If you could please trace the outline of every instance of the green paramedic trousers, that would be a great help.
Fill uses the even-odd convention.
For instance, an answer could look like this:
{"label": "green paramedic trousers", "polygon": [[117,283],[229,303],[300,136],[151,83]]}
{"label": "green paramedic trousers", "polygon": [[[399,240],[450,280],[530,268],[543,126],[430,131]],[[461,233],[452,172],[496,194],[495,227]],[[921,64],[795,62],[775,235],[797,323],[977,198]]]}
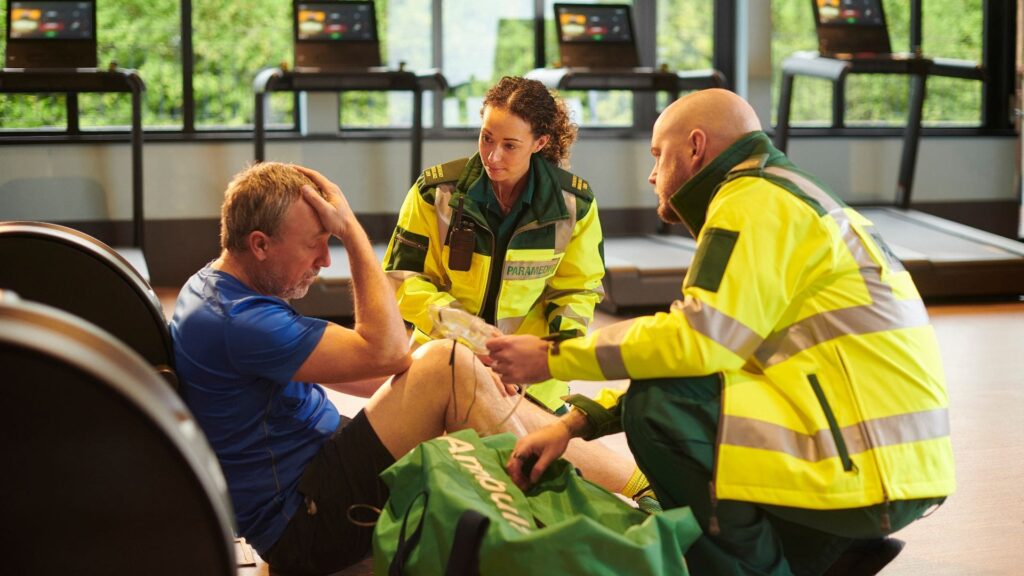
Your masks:
{"label": "green paramedic trousers", "polygon": [[[723,575],[746,574],[783,575],[815,575],[823,573],[855,540],[885,536],[880,527],[885,505],[881,504],[863,508],[835,510],[815,510],[756,504],[738,501],[718,501],[715,511],[720,529],[719,535],[709,535],[708,528],[712,510],[710,495],[711,474],[720,409],[721,385],[717,374],[703,377],[642,380],[633,382],[623,400],[622,424],[631,450],[664,508],[690,506],[704,533],[690,548],[686,557],[691,573]],[[918,518],[931,507],[941,503],[943,498],[889,502],[888,508],[892,531],[896,531]]]}

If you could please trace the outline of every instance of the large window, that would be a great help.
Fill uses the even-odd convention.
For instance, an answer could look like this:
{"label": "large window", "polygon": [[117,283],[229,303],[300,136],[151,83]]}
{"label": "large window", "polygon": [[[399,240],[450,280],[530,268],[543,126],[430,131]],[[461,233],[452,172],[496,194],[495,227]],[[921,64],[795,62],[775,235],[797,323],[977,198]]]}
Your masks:
{"label": "large window", "polygon": [[[431,0],[376,0],[375,4],[383,63],[393,69],[403,66],[410,70],[424,70],[431,67],[431,47],[432,17]],[[340,113],[340,125],[346,128],[372,128],[407,127],[412,125],[413,97],[410,92],[377,92],[349,91],[341,94]],[[425,93],[423,102],[424,126],[432,126],[432,117],[429,113],[432,103],[431,94]]]}
{"label": "large window", "polygon": [[[252,125],[254,100],[252,85],[255,74],[263,68],[283,65],[292,67],[292,51],[291,2],[287,0],[192,0],[192,30],[194,51],[193,84],[195,123],[198,128],[207,129],[240,128]],[[290,93],[275,93],[270,96],[270,110],[266,121],[269,126],[292,127],[294,96]]]}
{"label": "large window", "polygon": [[[178,0],[119,0],[115,2],[98,2],[96,19],[98,67],[103,68],[111,65],[138,70],[146,85],[142,123],[147,129],[160,128],[181,129],[184,100],[181,87],[180,16]],[[0,93],[0,128],[62,128],[67,124],[65,94],[15,95]],[[131,121],[130,94],[79,94],[79,124],[82,129],[127,129]],[[6,22],[6,5],[0,5],[0,21]],[[0,48],[5,49],[4,36],[0,36]]]}
{"label": "large window", "polygon": [[[483,93],[503,75],[522,75],[536,66],[535,27],[537,3],[533,0],[482,2],[474,0],[376,0],[382,56],[387,66],[421,70],[440,65],[450,87],[435,106],[432,92],[424,94],[424,126],[431,127],[436,116],[445,128],[472,128],[479,125]],[[191,108],[196,130],[227,130],[250,129],[253,119],[252,79],[259,70],[269,66],[292,65],[291,0],[189,0],[193,54]],[[128,0],[100,3],[101,63],[138,68],[148,87],[145,127],[182,128],[183,106],[179,0]],[[638,43],[649,42],[652,35],[643,31],[657,26],[657,62],[678,70],[710,67],[713,30],[711,26],[715,0],[658,0],[656,7],[636,6],[648,10],[646,20],[633,13]],[[363,129],[411,126],[413,101],[411,93],[349,91],[339,94],[339,127]],[[575,121],[586,127],[631,127],[638,105],[631,91],[565,91]],[[67,121],[63,95],[0,96],[0,128],[60,128]],[[83,95],[81,110],[82,126],[123,126],[131,119],[127,95]],[[270,128],[294,130],[297,98],[288,92],[271,94],[267,123]],[[559,60],[553,17],[553,0],[542,2],[545,31],[545,64],[554,66]],[[434,26],[433,13],[442,14],[441,26]],[[607,3],[632,3],[628,0],[597,0]]]}
{"label": "large window", "polygon": [[480,113],[483,97],[487,89],[505,75],[522,75],[534,67],[534,55],[533,0],[505,0],[501,2],[481,2],[477,0],[446,0],[443,5],[443,70],[450,87],[443,104],[444,125],[452,127],[480,126]]}
{"label": "large window", "polygon": [[[930,0],[923,5],[922,51],[925,56],[960,59],[981,63],[982,58],[983,26],[983,0]],[[909,88],[907,76],[854,74],[847,78],[845,123],[850,126],[897,126],[906,123]],[[979,126],[982,121],[982,83],[978,81],[933,77],[927,81],[927,97],[924,104],[923,123],[927,126]],[[817,41],[811,3],[802,1],[772,1],[773,122],[777,109],[782,61],[797,51],[817,51]],[[790,121],[795,125],[824,126],[831,123],[832,86],[829,81],[801,76],[795,80]],[[910,51],[910,3],[888,0],[883,2],[893,51],[904,52]]]}
{"label": "large window", "polygon": [[[620,90],[590,90],[588,91],[567,91],[562,95],[573,114],[574,119],[580,126],[595,127],[628,127],[634,123],[634,92]],[[544,16],[545,26],[545,61],[547,67],[561,65],[554,16],[554,0],[545,0]],[[634,7],[633,22],[637,43],[643,35]],[[590,3],[634,4],[629,0],[598,0]],[[706,33],[712,33],[709,28]]]}
{"label": "large window", "polygon": [[714,0],[657,0],[656,62],[659,66],[663,64],[673,70],[695,70],[712,68],[714,44],[712,32],[714,23]]}
{"label": "large window", "polygon": [[[0,93],[0,128],[7,130],[32,129],[40,130],[53,129],[59,129],[66,125],[66,104],[64,94],[6,94]],[[0,25],[6,26],[6,3],[1,3],[0,11]],[[0,34],[0,51],[6,59],[6,34]]]}
{"label": "large window", "polygon": [[[262,67],[292,65],[292,0],[100,0],[97,18],[99,65],[137,69],[147,86],[143,124],[148,131],[239,132],[253,129],[253,78]],[[451,86],[445,93],[424,93],[424,125],[436,134],[445,130],[461,135],[479,125],[480,104],[486,89],[504,75],[523,75],[540,63],[551,67],[559,61],[552,0],[375,0],[383,61],[387,66],[418,70],[439,67]],[[732,65],[732,38],[715,39],[736,23],[716,22],[716,11],[735,19],[734,0],[590,0],[633,4],[636,35],[643,64],[684,71]],[[926,55],[980,61],[985,46],[983,11],[997,4],[976,0],[931,0],[924,2],[923,49]],[[568,91],[563,94],[580,126],[642,130],[667,99],[628,91]],[[906,77],[854,75],[848,79],[846,120],[852,126],[899,126],[905,121],[908,90]],[[980,126],[996,107],[981,81],[930,78],[924,114],[925,126]],[[414,101],[408,92],[349,92],[339,94],[338,128],[370,130],[410,127]],[[0,131],[61,132],[68,123],[69,107],[62,92],[19,96],[0,93]],[[817,49],[809,0],[776,0],[771,3],[774,92],[782,59],[796,51]],[[125,94],[84,94],[79,96],[76,123],[84,131],[125,131],[130,121],[130,97]],[[826,125],[831,121],[831,86],[825,80],[798,78],[792,117],[796,125]],[[304,100],[288,92],[272,93],[267,124],[272,129],[294,131]],[[909,49],[909,8],[906,2],[883,0],[895,51]],[[1009,79],[1013,64],[1004,57],[999,63],[1007,70],[987,70],[989,78]],[[544,50],[538,54],[534,27],[539,18],[544,24]],[[192,61],[183,63],[183,54],[191,53]],[[182,10],[191,20],[182,25]]]}

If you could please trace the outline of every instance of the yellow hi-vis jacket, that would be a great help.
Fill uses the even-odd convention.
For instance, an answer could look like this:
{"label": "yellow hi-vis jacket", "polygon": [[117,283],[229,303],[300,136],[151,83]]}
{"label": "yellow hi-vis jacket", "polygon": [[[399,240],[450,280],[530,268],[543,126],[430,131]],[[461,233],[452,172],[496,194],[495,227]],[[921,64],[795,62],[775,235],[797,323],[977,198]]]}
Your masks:
{"label": "yellow hi-vis jacket", "polygon": [[[644,386],[643,379],[721,374],[722,402],[711,498],[818,509],[858,508],[888,501],[946,496],[956,489],[948,420],[948,401],[936,338],[919,295],[909,275],[872,229],[872,223],[845,205],[773,147],[764,132],[752,132],[740,140],[696,174],[671,199],[672,206],[698,239],[698,250],[682,286],[683,300],[675,302],[667,312],[618,323],[553,348],[548,357],[553,377],[595,380],[632,378],[631,386]],[[593,422],[608,424],[618,405],[601,415],[581,406]],[[616,403],[615,397],[606,394],[597,400],[608,406]]]}
{"label": "yellow hi-vis jacket", "polygon": [[[428,168],[413,185],[404,202],[384,260],[384,268],[396,289],[399,306],[404,319],[415,326],[415,339],[421,343],[437,336],[429,312],[431,306],[454,306],[479,315],[488,299],[496,298],[495,324],[504,334],[574,337],[586,334],[595,306],[603,298],[603,238],[594,195],[585,180],[557,167],[535,154],[532,160],[533,197],[529,208],[513,233],[503,262],[493,262],[495,237],[479,207],[468,194],[472,187],[485,185],[485,176],[479,154]],[[470,220],[476,232],[471,264],[467,272],[449,268],[449,228],[460,196],[464,203],[464,220]],[[568,391],[566,382],[551,381],[529,387],[530,395],[555,411]],[[489,293],[489,279],[493,265],[503,266],[497,293]]]}

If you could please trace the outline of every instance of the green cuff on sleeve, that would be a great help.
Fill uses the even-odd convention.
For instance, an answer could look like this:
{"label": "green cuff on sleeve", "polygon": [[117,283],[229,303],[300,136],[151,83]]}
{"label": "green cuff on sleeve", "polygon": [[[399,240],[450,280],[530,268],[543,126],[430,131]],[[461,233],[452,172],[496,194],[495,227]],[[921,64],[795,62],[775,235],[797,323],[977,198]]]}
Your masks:
{"label": "green cuff on sleeve", "polygon": [[590,433],[583,440],[590,440],[622,431],[621,412],[617,404],[611,411],[589,397],[578,394],[574,394],[566,398],[566,402],[570,404],[586,416],[589,426]]}

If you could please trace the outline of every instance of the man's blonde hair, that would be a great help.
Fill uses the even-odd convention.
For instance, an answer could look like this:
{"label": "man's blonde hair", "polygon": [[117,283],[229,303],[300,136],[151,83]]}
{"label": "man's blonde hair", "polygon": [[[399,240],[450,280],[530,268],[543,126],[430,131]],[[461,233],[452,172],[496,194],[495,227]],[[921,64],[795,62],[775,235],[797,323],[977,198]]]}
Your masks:
{"label": "man's blonde hair", "polygon": [[231,251],[247,251],[247,238],[251,232],[259,230],[270,236],[275,234],[292,203],[302,198],[301,186],[308,185],[316,189],[316,185],[306,176],[287,164],[276,162],[264,162],[251,165],[235,175],[226,189],[224,202],[221,209],[221,248]]}

